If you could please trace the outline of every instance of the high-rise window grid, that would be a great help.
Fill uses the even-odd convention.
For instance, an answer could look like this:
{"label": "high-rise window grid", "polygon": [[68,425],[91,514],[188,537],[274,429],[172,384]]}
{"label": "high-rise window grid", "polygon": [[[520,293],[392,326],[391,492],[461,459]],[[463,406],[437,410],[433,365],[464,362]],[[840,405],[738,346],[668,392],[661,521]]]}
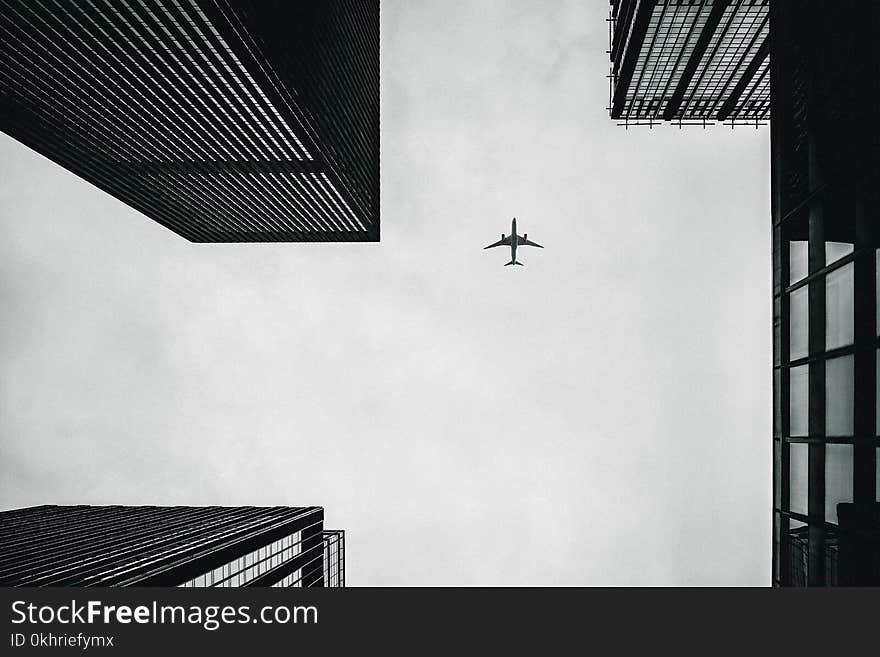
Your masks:
{"label": "high-rise window grid", "polygon": [[[877,250],[871,243],[857,246],[840,238],[825,240],[825,232],[855,234],[855,218],[834,216],[820,201],[813,200],[810,210],[796,213],[777,226],[779,264],[777,276],[788,284],[777,285],[775,300],[774,448],[775,526],[774,578],[777,583],[796,585],[810,581],[808,563],[823,563],[825,585],[837,584],[839,541],[847,538],[846,529],[840,529],[839,506],[853,504],[856,445],[879,445],[876,428],[872,435],[857,435],[855,398],[866,381],[856,379],[856,359],[876,361],[876,335],[868,349],[857,349],[855,322],[855,281],[876,281]],[[809,560],[811,527],[814,534],[822,533],[823,556]],[[789,580],[780,577],[779,562],[784,545],[788,546]],[[880,407],[877,386],[871,381],[874,408]],[[876,296],[872,303],[858,312],[875,314]],[[873,377],[877,362],[870,362]]]}
{"label": "high-rise window grid", "polygon": [[345,587],[345,532],[341,530],[325,530],[323,534],[324,552],[323,564],[325,586],[332,587]]}
{"label": "high-rise window grid", "polygon": [[[323,533],[323,510],[319,507],[131,507],[45,506],[0,512],[0,586],[272,586],[279,582],[302,586],[324,586],[325,539]],[[336,555],[341,567],[342,552]]]}
{"label": "high-rise window grid", "polygon": [[250,552],[230,562],[198,576],[180,585],[182,587],[237,587],[244,586],[253,580],[301,553],[302,545],[300,531],[284,537]]}

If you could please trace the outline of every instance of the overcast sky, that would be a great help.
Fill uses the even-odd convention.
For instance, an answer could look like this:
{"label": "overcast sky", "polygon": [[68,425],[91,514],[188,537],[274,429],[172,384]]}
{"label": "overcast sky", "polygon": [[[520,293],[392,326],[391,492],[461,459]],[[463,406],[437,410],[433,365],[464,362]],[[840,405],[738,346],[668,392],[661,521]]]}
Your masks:
{"label": "overcast sky", "polygon": [[[771,374],[769,128],[623,129],[607,117],[607,0],[382,0],[382,243],[373,244],[196,245],[188,242],[0,133],[0,500],[4,509],[37,504],[269,504],[325,506],[327,527],[346,529],[349,585],[768,585],[770,568]],[[515,215],[520,230],[547,248],[519,250],[524,267],[503,267],[510,250],[481,250],[508,230]]]}

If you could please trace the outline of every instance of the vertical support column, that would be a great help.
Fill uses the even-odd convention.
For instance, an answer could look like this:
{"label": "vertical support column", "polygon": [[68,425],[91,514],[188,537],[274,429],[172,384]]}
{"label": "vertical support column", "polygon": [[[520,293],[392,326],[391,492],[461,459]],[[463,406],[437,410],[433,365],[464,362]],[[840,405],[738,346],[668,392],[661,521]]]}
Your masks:
{"label": "vertical support column", "polygon": [[[826,309],[825,278],[820,276],[809,282],[808,338],[810,359],[808,404],[809,412],[808,484],[809,548],[807,586],[821,586],[825,584],[825,488],[826,364],[825,358],[826,334],[825,315]],[[806,131],[808,195],[812,197],[823,188],[824,173],[817,143],[817,100],[815,91],[817,70],[816,57],[807,55],[803,63],[806,83]],[[825,209],[833,206],[823,194],[823,198],[814,198],[809,208],[809,244],[808,248],[809,274],[813,274],[825,268]],[[812,44],[811,34],[817,14],[815,6],[811,5],[798,13],[800,36],[806,44]],[[789,14],[796,11],[792,2],[785,2],[785,9]]]}
{"label": "vertical support column", "polygon": [[[770,74],[771,78],[771,119],[770,123],[771,157],[771,212],[773,275],[772,293],[779,298],[779,316],[773,320],[780,323],[778,331],[774,331],[774,339],[779,341],[773,346],[779,360],[778,390],[774,397],[774,415],[779,418],[780,451],[779,476],[774,472],[774,486],[778,485],[781,489],[778,493],[782,509],[788,509],[790,501],[789,486],[790,451],[786,438],[790,432],[789,394],[789,316],[787,295],[782,292],[789,279],[789,251],[780,222],[786,209],[783,202],[784,186],[785,154],[788,142],[784,123],[781,117],[790,115],[790,76],[785,75],[786,52],[784,45],[787,40],[786,26],[781,19],[779,9],[775,3],[770,3],[770,29],[774,36],[771,40]],[[778,564],[780,584],[790,584],[791,562],[791,550],[789,544],[789,522],[787,518],[771,512],[772,521],[779,522],[779,541],[774,550],[774,567]],[[774,491],[774,501],[778,494]]]}
{"label": "vertical support column", "polygon": [[[825,568],[824,550],[825,533],[823,525],[825,506],[825,358],[825,281],[823,276],[809,282],[809,305],[808,322],[810,363],[809,367],[808,422],[809,446],[808,469],[808,515],[810,519],[809,536],[808,586],[822,586],[825,582],[824,572]],[[818,201],[811,204],[809,215],[809,239],[808,256],[810,274],[823,269],[825,264],[824,202]],[[813,139],[809,136],[810,193],[819,188],[821,183]]]}

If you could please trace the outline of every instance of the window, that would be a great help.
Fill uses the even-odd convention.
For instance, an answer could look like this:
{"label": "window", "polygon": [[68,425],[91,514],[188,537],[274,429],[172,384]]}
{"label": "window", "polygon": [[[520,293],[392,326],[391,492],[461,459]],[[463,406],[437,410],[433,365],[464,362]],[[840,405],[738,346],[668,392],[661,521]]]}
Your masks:
{"label": "window", "polygon": [[853,446],[846,444],[827,444],[826,448],[825,461],[825,521],[838,524],[837,504],[843,502],[853,502]]}
{"label": "window", "polygon": [[795,360],[806,357],[808,353],[808,310],[809,304],[808,287],[804,286],[790,293],[789,298],[790,333],[789,344],[789,360]]}
{"label": "window", "polygon": [[808,436],[808,389],[809,365],[790,368],[789,403],[790,416],[789,431],[789,436]]}
{"label": "window", "polygon": [[791,443],[790,448],[789,480],[789,511],[806,515],[808,511],[808,445],[804,443]]}
{"label": "window", "polygon": [[853,252],[855,246],[851,243],[841,242],[825,242],[825,264],[829,265],[843,257]]}
{"label": "window", "polygon": [[808,241],[789,241],[789,264],[790,270],[789,283],[790,285],[806,277],[808,273]]}
{"label": "window", "polygon": [[853,378],[853,355],[849,355],[842,357],[826,360],[825,385],[825,403],[826,407],[825,432],[827,436],[851,436],[853,432],[853,405],[854,401]]}
{"label": "window", "polygon": [[826,349],[833,349],[853,344],[854,334],[854,263],[850,263],[828,274],[826,278]]}

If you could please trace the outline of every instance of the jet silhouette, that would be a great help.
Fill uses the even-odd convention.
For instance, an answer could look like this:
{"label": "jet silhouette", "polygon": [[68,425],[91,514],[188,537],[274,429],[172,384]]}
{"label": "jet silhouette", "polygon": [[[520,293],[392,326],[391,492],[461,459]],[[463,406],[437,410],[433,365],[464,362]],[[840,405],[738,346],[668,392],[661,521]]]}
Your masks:
{"label": "jet silhouette", "polygon": [[542,248],[544,247],[527,239],[527,233],[522,236],[517,235],[516,230],[516,218],[514,217],[512,221],[511,235],[507,237],[502,233],[501,240],[483,248],[487,249],[499,246],[509,246],[511,249],[511,261],[505,264],[505,266],[512,265],[524,265],[516,260],[516,251],[518,245],[532,246]]}

